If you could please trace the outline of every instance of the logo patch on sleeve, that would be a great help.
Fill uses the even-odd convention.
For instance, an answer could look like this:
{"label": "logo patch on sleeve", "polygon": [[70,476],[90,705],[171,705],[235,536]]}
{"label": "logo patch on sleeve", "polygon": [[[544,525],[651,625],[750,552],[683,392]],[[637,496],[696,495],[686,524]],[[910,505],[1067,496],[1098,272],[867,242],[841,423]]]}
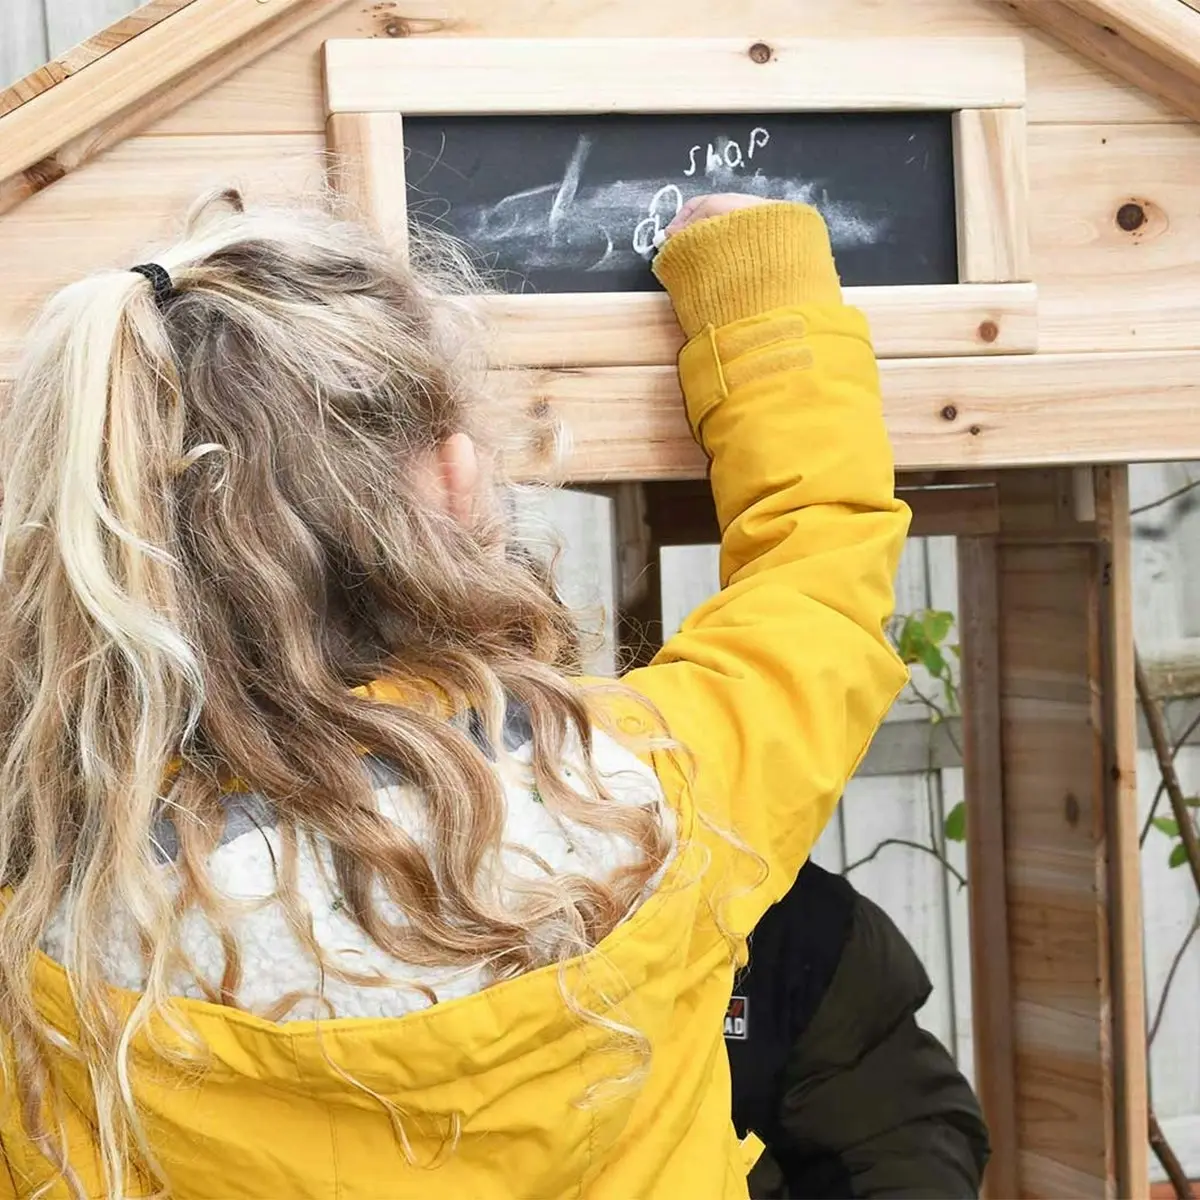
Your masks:
{"label": "logo patch on sleeve", "polygon": [[746,997],[736,996],[731,997],[724,1020],[724,1037],[733,1040],[748,1040],[748,1006]]}

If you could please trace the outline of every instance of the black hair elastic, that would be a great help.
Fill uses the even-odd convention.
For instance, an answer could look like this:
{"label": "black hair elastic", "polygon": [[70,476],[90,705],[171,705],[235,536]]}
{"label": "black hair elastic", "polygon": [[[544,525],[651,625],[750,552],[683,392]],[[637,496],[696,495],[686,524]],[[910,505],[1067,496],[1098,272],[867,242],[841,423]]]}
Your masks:
{"label": "black hair elastic", "polygon": [[132,266],[130,270],[141,275],[149,281],[153,287],[156,301],[160,309],[164,308],[168,301],[172,299],[176,294],[172,279],[167,270],[159,264],[151,262]]}

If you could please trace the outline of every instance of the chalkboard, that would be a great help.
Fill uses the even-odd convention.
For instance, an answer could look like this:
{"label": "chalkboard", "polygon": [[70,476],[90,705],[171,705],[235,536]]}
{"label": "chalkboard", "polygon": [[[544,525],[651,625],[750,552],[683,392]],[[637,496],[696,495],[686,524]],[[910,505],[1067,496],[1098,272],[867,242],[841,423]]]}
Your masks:
{"label": "chalkboard", "polygon": [[407,201],[411,219],[454,234],[474,249],[492,279],[507,291],[576,292],[653,290],[657,285],[646,266],[653,253],[654,234],[689,197],[711,191],[739,191],[815,204],[827,219],[845,285],[937,284],[958,282],[951,115],[938,113],[769,114],[728,116],[635,115],[405,118]]}

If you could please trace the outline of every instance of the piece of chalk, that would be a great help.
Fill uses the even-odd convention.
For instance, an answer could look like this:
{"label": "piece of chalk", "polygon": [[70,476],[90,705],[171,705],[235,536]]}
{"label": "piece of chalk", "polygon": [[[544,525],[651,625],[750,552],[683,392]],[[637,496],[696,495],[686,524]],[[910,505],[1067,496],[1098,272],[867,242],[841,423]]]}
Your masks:
{"label": "piece of chalk", "polygon": [[661,248],[667,239],[666,231],[660,229],[654,236],[653,244],[656,249]]}

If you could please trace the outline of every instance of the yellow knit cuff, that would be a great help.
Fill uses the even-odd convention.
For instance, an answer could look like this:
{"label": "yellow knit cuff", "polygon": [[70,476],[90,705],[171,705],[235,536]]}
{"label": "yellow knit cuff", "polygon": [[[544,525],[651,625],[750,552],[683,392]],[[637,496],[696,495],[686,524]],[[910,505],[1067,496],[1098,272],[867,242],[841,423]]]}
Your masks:
{"label": "yellow knit cuff", "polygon": [[668,290],[684,333],[690,338],[710,324],[718,327],[782,307],[803,304],[835,304],[841,301],[840,285],[825,224],[817,210],[805,205],[781,202],[743,208],[693,224],[669,239],[654,261],[654,272]]}

